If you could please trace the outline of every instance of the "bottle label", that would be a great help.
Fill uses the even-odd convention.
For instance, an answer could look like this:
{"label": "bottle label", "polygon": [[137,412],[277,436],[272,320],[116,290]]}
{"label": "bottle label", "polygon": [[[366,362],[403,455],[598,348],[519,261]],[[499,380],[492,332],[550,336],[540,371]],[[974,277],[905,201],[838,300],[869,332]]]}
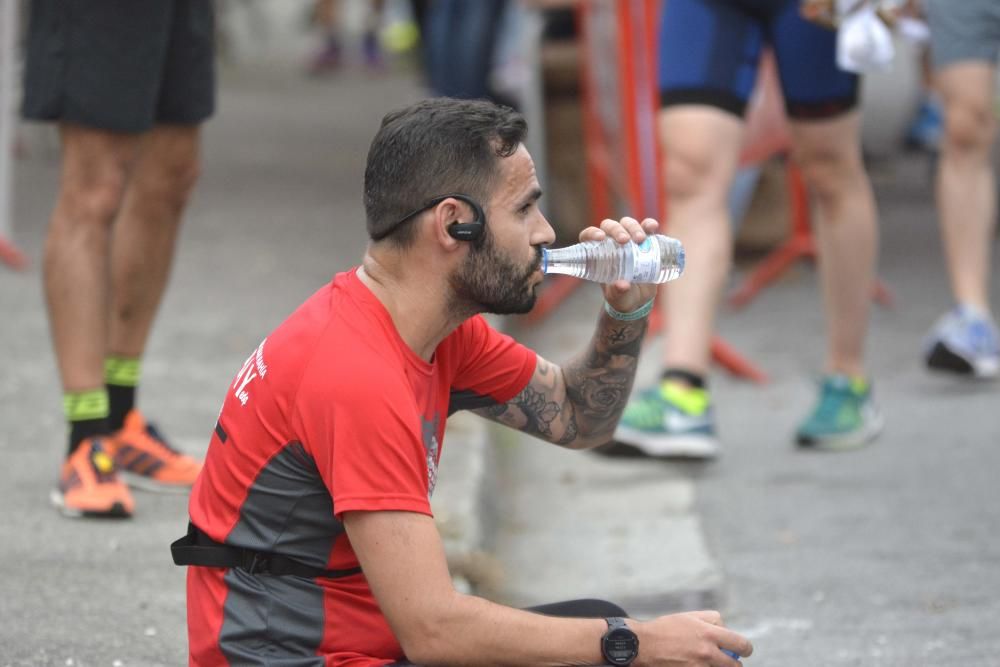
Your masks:
{"label": "bottle label", "polygon": [[651,283],[655,282],[660,270],[660,259],[661,254],[657,242],[651,237],[647,237],[643,243],[638,245],[634,258],[633,275],[632,282],[637,283]]}

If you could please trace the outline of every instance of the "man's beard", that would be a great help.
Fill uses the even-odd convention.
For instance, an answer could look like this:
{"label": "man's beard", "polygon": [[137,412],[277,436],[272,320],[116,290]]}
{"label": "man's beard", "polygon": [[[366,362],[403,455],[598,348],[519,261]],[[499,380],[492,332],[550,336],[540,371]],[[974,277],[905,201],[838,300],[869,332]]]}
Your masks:
{"label": "man's beard", "polygon": [[536,247],[536,259],[527,267],[518,265],[497,249],[492,235],[487,227],[482,243],[473,245],[463,265],[451,276],[450,281],[455,298],[455,309],[463,314],[484,312],[502,315],[509,314],[523,314],[529,312],[535,305],[537,285],[531,286],[531,277],[541,266],[542,256],[541,247]]}

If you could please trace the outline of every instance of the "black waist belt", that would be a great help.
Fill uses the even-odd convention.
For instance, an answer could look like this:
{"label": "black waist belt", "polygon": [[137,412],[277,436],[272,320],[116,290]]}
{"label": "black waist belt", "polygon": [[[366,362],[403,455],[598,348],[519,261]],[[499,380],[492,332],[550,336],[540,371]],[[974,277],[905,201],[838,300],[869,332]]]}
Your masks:
{"label": "black waist belt", "polygon": [[187,534],[171,544],[171,553],[175,564],[181,566],[191,565],[221,568],[240,568],[251,574],[290,575],[311,578],[341,578],[361,573],[361,567],[328,570],[312,566],[283,555],[236,547],[217,542],[189,521]]}

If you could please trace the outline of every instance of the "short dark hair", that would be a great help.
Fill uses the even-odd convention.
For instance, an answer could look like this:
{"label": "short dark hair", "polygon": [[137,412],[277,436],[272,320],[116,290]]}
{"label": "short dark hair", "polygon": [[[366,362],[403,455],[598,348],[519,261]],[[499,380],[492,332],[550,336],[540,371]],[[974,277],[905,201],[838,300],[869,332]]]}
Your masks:
{"label": "short dark hair", "polygon": [[413,239],[413,226],[410,222],[399,224],[407,215],[425,205],[434,197],[454,192],[468,195],[485,207],[494,190],[499,172],[499,160],[513,154],[526,136],[527,125],[522,115],[512,109],[483,100],[461,100],[449,98],[431,98],[389,113],[385,117],[370,146],[364,177],[364,201],[368,234],[372,240],[391,239],[400,246],[407,246]]}

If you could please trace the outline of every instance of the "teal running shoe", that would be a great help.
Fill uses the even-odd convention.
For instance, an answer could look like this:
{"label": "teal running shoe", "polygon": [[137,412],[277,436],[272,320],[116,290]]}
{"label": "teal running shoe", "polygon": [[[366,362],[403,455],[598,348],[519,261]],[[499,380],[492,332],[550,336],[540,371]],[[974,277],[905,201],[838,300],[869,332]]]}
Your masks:
{"label": "teal running shoe", "polygon": [[844,450],[862,447],[877,437],[883,428],[883,418],[873,401],[870,383],[862,379],[854,379],[841,375],[829,375],[824,377],[820,385],[819,399],[812,413],[798,429],[797,442],[799,446],[816,449]]}
{"label": "teal running shoe", "polygon": [[628,403],[615,434],[615,445],[601,452],[613,456],[641,456],[657,458],[691,458],[704,459],[713,458],[718,454],[719,446],[715,431],[713,407],[707,390],[688,386],[682,383],[668,380],[642,391]]}

